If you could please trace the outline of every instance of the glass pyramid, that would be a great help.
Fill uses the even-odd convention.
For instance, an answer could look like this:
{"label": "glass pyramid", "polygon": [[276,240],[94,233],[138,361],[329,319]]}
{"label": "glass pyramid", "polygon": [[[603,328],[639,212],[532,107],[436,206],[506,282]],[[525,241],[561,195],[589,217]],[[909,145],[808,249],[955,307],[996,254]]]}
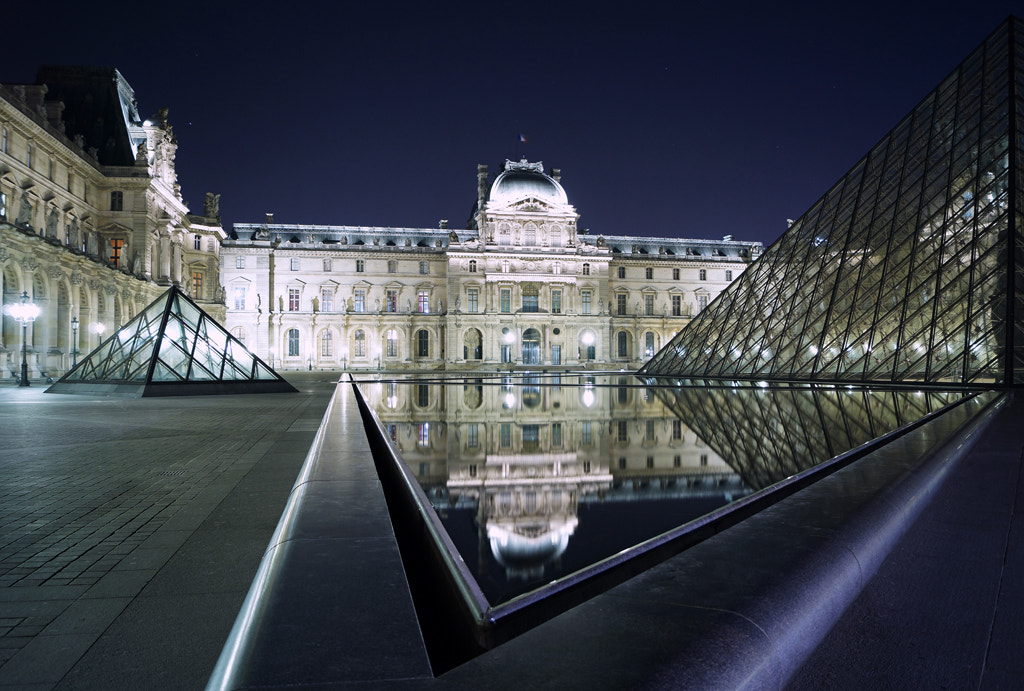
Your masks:
{"label": "glass pyramid", "polygon": [[239,393],[290,392],[296,389],[252,353],[177,288],[172,287],[92,352],[73,369],[49,388],[47,393],[117,393],[141,396],[164,396]]}
{"label": "glass pyramid", "polygon": [[1024,205],[1021,158],[1024,111],[1024,23],[1011,16],[727,289],[639,371],[641,375],[792,381],[988,385],[1024,385]]}

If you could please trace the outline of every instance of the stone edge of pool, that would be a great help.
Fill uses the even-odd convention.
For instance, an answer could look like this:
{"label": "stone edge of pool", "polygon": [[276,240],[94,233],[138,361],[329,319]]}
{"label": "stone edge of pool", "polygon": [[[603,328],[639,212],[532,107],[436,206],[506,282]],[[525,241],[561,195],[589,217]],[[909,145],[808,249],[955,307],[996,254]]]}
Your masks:
{"label": "stone edge of pool", "polygon": [[1002,398],[998,393],[983,393],[779,503],[516,638],[435,678],[431,671],[387,509],[351,385],[338,388],[208,686],[212,689],[273,688],[338,685],[354,687],[404,684],[422,688],[659,687],[685,680],[688,688],[782,687],[857,595],[992,416]]}

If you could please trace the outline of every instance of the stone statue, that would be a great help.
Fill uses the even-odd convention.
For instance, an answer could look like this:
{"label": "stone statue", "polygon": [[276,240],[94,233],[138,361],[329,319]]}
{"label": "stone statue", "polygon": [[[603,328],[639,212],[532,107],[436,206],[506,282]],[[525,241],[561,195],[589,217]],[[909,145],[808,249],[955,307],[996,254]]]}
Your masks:
{"label": "stone statue", "polygon": [[146,141],[144,140],[139,143],[137,151],[136,160],[137,165],[148,165],[148,147]]}
{"label": "stone statue", "polygon": [[23,191],[20,202],[19,212],[15,224],[22,226],[29,226],[31,223],[32,208],[30,199],[27,191]]}
{"label": "stone statue", "polygon": [[220,195],[207,192],[204,198],[204,216],[208,218],[220,218],[219,205]]}
{"label": "stone statue", "polygon": [[45,236],[51,238],[56,238],[57,234],[58,212],[56,208],[51,208],[50,212],[47,218],[46,229]]}
{"label": "stone statue", "polygon": [[284,307],[283,296],[279,296],[279,312],[283,312],[284,311]]}
{"label": "stone statue", "polygon": [[455,309],[457,312],[460,308],[461,302],[461,298],[457,296],[455,299]]}
{"label": "stone statue", "polygon": [[80,248],[79,233],[79,228],[77,220],[73,216],[69,223],[68,230],[68,246],[74,248]]}
{"label": "stone statue", "polygon": [[312,308],[313,312],[319,312],[319,300],[315,295],[312,299]]}
{"label": "stone statue", "polygon": [[443,312],[443,304],[442,299],[438,298],[436,306],[436,310],[438,314]]}
{"label": "stone statue", "polygon": [[606,241],[603,235],[599,235],[597,239],[597,247],[601,248],[606,247]]}
{"label": "stone statue", "polygon": [[411,300],[407,299],[406,304],[406,312],[408,313],[412,313],[412,305]]}
{"label": "stone statue", "polygon": [[459,244],[459,238],[456,232],[453,229],[449,234],[449,244]]}

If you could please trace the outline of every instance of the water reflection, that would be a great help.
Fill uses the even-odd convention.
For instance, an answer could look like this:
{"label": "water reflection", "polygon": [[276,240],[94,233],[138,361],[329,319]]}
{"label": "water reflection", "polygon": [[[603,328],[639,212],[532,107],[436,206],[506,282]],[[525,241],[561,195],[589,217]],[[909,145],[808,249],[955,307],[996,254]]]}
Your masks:
{"label": "water reflection", "polygon": [[360,386],[398,451],[423,487],[451,537],[493,606],[699,517],[745,495],[863,443],[950,402],[959,394],[826,389],[782,389],[639,386],[634,377],[546,377],[456,380],[364,382]]}

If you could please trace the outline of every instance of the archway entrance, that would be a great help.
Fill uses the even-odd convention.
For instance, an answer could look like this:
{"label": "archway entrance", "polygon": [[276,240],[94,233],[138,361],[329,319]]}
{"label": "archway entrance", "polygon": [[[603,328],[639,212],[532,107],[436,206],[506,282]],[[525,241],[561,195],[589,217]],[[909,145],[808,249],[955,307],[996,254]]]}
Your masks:
{"label": "archway entrance", "polygon": [[541,364],[540,334],[535,328],[530,328],[523,332],[522,353],[522,361],[524,365],[536,365]]}

